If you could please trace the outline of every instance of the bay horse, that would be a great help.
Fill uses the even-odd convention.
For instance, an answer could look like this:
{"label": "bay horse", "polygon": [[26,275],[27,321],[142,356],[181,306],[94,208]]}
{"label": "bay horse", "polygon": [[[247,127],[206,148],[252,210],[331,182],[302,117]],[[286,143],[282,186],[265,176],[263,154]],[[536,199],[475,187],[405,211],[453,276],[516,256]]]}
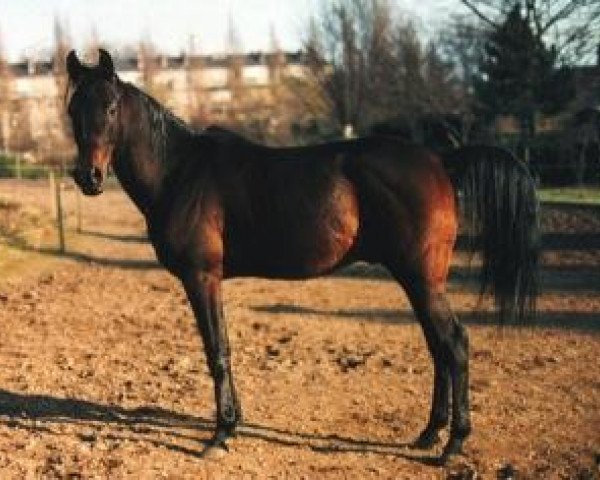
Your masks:
{"label": "bay horse", "polygon": [[468,395],[468,334],[451,310],[445,295],[450,261],[457,236],[460,201],[468,208],[466,217],[482,251],[482,290],[494,294],[501,318],[523,318],[535,307],[537,251],[535,187],[525,166],[504,150],[490,147],[468,147],[441,158],[424,148],[382,135],[296,148],[271,148],[255,144],[231,132],[215,127],[195,132],[137,87],[118,79],[110,54],[101,49],[97,66],[81,64],[73,50],[67,56],[67,68],[72,94],[67,105],[78,154],[72,177],[85,195],[100,195],[109,165],[146,220],[149,238],[162,265],[182,282],[196,319],[214,386],[216,415],[215,432],[203,453],[225,447],[243,417],[232,377],[229,340],[222,307],[221,280],[238,276],[257,276],[275,279],[304,279],[326,274],[337,268],[359,260],[383,265],[406,292],[425,337],[434,365],[433,399],[428,422],[413,444],[418,448],[429,448],[439,441],[438,432],[450,422],[450,434],[440,459],[459,453],[471,429]]}

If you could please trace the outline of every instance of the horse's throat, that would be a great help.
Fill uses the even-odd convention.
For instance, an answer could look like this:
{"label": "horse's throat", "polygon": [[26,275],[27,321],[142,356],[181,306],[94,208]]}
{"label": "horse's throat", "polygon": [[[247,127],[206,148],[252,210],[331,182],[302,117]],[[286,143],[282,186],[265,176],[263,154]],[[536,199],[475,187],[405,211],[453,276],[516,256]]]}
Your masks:
{"label": "horse's throat", "polygon": [[145,214],[153,209],[160,195],[164,175],[163,166],[159,160],[152,158],[150,154],[141,149],[127,149],[122,152],[115,163],[114,168],[116,175],[124,189],[139,209]]}

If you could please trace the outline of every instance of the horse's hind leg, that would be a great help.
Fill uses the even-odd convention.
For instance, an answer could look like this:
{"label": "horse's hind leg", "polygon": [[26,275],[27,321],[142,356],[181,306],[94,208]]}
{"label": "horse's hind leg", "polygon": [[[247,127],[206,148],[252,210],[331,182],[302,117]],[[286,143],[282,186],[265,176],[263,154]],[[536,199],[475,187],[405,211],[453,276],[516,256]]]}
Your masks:
{"label": "horse's hind leg", "polygon": [[446,325],[445,330],[444,348],[449,352],[449,367],[452,384],[452,420],[449,440],[444,449],[443,457],[461,452],[463,443],[471,430],[469,401],[468,362],[468,336],[465,327],[459,323],[456,317],[451,311],[444,294],[438,294],[441,296],[437,300],[440,310],[447,312],[443,321]]}
{"label": "horse's hind leg", "polygon": [[468,397],[468,339],[466,331],[451,310],[444,293],[454,236],[430,238],[430,244],[419,261],[415,261],[410,267],[397,265],[388,265],[393,275],[405,289],[418,320],[422,326],[429,351],[432,357],[434,366],[434,382],[432,404],[428,423],[415,442],[415,447],[428,448],[438,441],[438,432],[447,425],[450,411],[449,392],[452,391],[452,419],[449,440],[444,450],[444,457],[461,451],[463,441],[470,433],[470,417]]}
{"label": "horse's hind leg", "polygon": [[430,320],[439,344],[438,357],[445,367],[451,381],[452,403],[452,419],[450,427],[450,438],[444,449],[443,457],[461,452],[464,439],[468,436],[471,430],[468,390],[468,337],[465,327],[459,323],[456,317],[451,310],[445,295],[441,293],[432,293],[429,301],[430,307]]}
{"label": "horse's hind leg", "polygon": [[398,279],[405,289],[424,332],[425,338],[434,363],[434,384],[431,410],[428,423],[415,442],[415,447],[428,448],[438,441],[438,432],[447,425],[450,411],[449,392],[452,391],[452,418],[449,441],[444,449],[443,458],[461,451],[463,441],[471,431],[468,392],[468,339],[466,331],[452,312],[443,292],[432,290],[423,277],[418,276],[410,278],[404,276]]}
{"label": "horse's hind leg", "polygon": [[448,424],[450,407],[449,403],[450,383],[450,375],[448,367],[448,363],[443,354],[443,346],[440,341],[439,336],[431,324],[431,313],[427,311],[427,307],[419,305],[418,302],[413,300],[415,311],[423,328],[426,341],[434,366],[434,381],[431,408],[428,423],[424,429],[414,442],[414,446],[418,448],[430,448],[440,440],[438,432]]}

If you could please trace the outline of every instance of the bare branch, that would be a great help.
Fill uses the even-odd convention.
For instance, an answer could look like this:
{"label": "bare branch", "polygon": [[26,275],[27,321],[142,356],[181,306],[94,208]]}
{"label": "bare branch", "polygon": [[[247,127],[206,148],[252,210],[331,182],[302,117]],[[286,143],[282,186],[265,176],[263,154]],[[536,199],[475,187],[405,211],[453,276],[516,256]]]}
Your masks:
{"label": "bare branch", "polygon": [[462,4],[466,6],[470,10],[480,19],[490,26],[494,28],[498,28],[499,24],[487,16],[470,0],[460,0]]}
{"label": "bare branch", "polygon": [[[562,60],[568,63],[587,61],[592,48],[596,47],[600,30],[600,2],[596,0],[519,0],[525,10],[525,17],[536,39],[540,42],[553,45],[561,55]],[[477,19],[482,29],[488,29],[497,30],[502,19],[506,17],[509,9],[520,3],[515,0],[460,0],[463,5],[468,8],[472,18]]]}
{"label": "bare branch", "polygon": [[557,12],[548,19],[541,27],[538,33],[540,37],[545,33],[554,25],[558,22],[567,18],[573,14],[575,10],[581,7],[582,5],[580,0],[571,0],[566,4]]}
{"label": "bare branch", "polygon": [[536,28],[534,30],[538,39],[541,38],[542,24],[542,19],[540,9],[536,7],[535,0],[526,0],[527,17],[533,24]]}

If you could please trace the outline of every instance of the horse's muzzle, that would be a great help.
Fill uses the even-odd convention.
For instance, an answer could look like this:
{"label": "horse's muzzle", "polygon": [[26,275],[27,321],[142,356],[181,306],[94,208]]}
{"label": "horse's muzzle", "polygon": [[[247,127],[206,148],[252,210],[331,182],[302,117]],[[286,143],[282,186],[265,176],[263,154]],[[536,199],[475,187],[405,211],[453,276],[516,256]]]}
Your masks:
{"label": "horse's muzzle", "polygon": [[93,166],[89,169],[77,167],[71,171],[71,175],[83,194],[90,196],[95,196],[103,193],[104,174],[101,168],[96,166]]}

